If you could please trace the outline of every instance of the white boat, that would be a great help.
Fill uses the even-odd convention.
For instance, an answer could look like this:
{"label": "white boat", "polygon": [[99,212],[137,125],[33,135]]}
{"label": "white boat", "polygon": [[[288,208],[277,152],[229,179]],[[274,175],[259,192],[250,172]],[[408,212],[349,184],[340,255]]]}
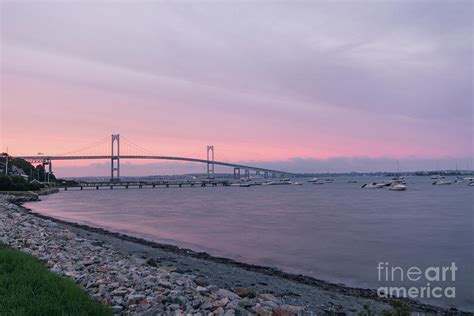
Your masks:
{"label": "white boat", "polygon": [[302,183],[296,181],[294,182],[290,183],[293,185],[304,185]]}
{"label": "white boat", "polygon": [[315,182],[312,182],[312,184],[317,185],[322,185],[326,183],[320,180],[319,180]]}
{"label": "white boat", "polygon": [[317,182],[318,180],[318,178],[316,177],[314,178],[313,178],[307,181],[310,182]]}
{"label": "white boat", "polygon": [[444,177],[440,175],[435,175],[431,176],[431,179],[435,180],[439,179],[443,179]]}
{"label": "white boat", "polygon": [[470,182],[469,184],[468,182],[468,186],[474,186],[474,182]]}
{"label": "white boat", "polygon": [[438,180],[432,183],[434,185],[449,185],[453,182],[445,180],[444,180]]}
{"label": "white boat", "polygon": [[381,183],[385,186],[391,186],[397,184],[406,184],[406,180],[405,182],[404,178],[397,178],[399,177],[389,180],[385,180]]}
{"label": "white boat", "polygon": [[367,189],[376,189],[381,188],[385,186],[385,184],[381,183],[377,183],[373,182],[375,183],[366,184],[362,185],[362,188]]}
{"label": "white boat", "polygon": [[243,183],[231,183],[230,186],[243,187],[250,187],[251,185],[250,183],[246,183],[242,182]]}
{"label": "white boat", "polygon": [[264,182],[260,185],[273,185],[276,183],[273,181],[267,181],[265,182]]}
{"label": "white boat", "polygon": [[334,179],[325,179],[326,184],[327,183],[331,183],[334,182]]}
{"label": "white boat", "polygon": [[389,190],[396,191],[402,191],[406,190],[407,186],[403,184],[399,183],[396,183],[392,185],[389,188]]}

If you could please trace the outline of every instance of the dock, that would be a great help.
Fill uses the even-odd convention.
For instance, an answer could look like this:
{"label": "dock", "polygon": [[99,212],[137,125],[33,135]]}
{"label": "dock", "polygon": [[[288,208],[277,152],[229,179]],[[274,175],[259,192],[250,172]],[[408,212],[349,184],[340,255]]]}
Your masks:
{"label": "dock", "polygon": [[105,188],[109,189],[120,188],[128,189],[131,188],[136,188],[140,189],[145,188],[166,188],[199,187],[209,187],[226,186],[230,186],[231,182],[227,180],[203,180],[199,181],[191,180],[161,180],[159,181],[130,181],[110,182],[106,181],[100,182],[81,182],[76,185],[68,185],[64,186],[64,190],[75,189],[81,190],[86,189],[93,189],[97,190]]}

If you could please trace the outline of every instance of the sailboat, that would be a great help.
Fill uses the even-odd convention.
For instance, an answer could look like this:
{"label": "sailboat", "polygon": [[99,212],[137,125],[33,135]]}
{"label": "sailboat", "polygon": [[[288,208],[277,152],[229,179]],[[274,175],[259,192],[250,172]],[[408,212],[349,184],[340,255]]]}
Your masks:
{"label": "sailboat", "polygon": [[432,174],[431,179],[435,180],[439,180],[445,178],[439,174],[439,159],[437,162],[437,167],[438,173],[437,175],[433,175]]}
{"label": "sailboat", "polygon": [[397,160],[397,176],[393,177],[390,181],[383,182],[385,183],[389,183],[389,190],[396,191],[403,191],[407,189],[406,183],[404,177],[400,176],[400,171],[399,160]]}

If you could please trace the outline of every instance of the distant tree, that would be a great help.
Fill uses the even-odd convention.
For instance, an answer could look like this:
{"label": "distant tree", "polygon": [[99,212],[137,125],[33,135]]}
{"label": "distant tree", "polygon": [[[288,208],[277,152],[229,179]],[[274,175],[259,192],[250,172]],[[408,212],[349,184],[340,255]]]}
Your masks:
{"label": "distant tree", "polygon": [[[39,181],[44,181],[48,178],[45,176],[46,170],[41,164],[35,167],[27,161],[19,158],[10,157],[8,162],[9,168],[8,168],[11,173],[13,166],[20,168],[24,171],[26,175],[30,177],[30,180],[35,179]],[[52,173],[49,178],[50,182],[56,182],[56,177]],[[5,163],[5,157],[0,157],[0,162],[3,166]]]}
{"label": "distant tree", "polygon": [[0,190],[5,191],[21,191],[38,190],[45,186],[43,186],[39,183],[31,183],[22,177],[20,176],[10,176],[0,175]]}

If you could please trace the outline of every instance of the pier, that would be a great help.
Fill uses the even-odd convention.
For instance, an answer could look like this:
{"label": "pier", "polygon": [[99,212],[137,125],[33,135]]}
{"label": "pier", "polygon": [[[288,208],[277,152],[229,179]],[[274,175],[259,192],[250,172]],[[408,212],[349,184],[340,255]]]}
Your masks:
{"label": "pier", "polygon": [[132,188],[136,188],[140,189],[145,188],[164,188],[205,187],[230,186],[231,182],[224,180],[204,180],[200,181],[182,180],[161,180],[159,181],[130,181],[110,182],[106,181],[96,182],[81,182],[76,185],[68,185],[64,186],[64,190],[75,189],[81,190],[88,189],[93,189],[97,190],[106,188],[107,189],[122,188],[127,189]]}

